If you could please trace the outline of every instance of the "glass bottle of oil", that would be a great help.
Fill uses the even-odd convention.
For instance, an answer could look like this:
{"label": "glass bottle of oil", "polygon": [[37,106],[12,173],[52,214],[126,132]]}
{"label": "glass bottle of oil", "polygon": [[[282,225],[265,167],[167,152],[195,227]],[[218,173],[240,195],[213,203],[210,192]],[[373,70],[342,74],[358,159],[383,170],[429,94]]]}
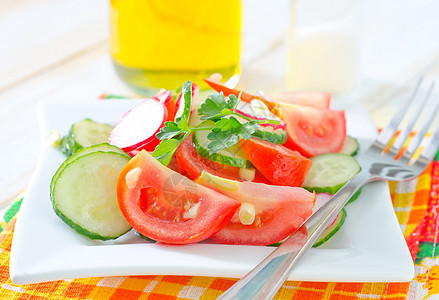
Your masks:
{"label": "glass bottle of oil", "polygon": [[223,0],[219,1],[203,0],[111,0],[110,16],[111,28],[111,53],[116,71],[125,82],[142,92],[151,94],[161,88],[173,90],[188,80],[192,80],[203,88],[207,87],[201,80],[215,73],[220,73],[225,80],[239,72],[241,27],[241,0]]}

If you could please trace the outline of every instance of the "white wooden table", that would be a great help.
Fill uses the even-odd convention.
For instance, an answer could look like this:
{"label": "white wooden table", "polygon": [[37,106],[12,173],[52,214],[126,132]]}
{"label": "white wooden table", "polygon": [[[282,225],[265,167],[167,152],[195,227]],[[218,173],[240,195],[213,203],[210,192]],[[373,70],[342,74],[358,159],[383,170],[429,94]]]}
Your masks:
{"label": "white wooden table", "polygon": [[[104,92],[126,95],[135,95],[116,77],[111,64],[108,42],[108,11],[109,1],[99,0],[90,1],[84,0],[71,1],[65,0],[0,0],[0,206],[9,202],[28,185],[37,161],[40,144],[35,106],[40,101],[89,101]],[[359,35],[360,75],[360,87],[352,101],[362,101],[369,110],[377,126],[381,126],[406,89],[401,87],[421,74],[426,74],[428,79],[439,77],[439,20],[437,16],[439,2],[432,0],[413,1],[405,0],[400,1],[392,0],[385,1],[373,0],[363,4],[361,20],[364,28]],[[284,39],[288,22],[288,0],[263,1],[259,0],[245,0],[245,26],[243,64],[243,84],[250,89],[278,89],[283,87],[282,76],[285,65],[284,55],[285,47]]]}

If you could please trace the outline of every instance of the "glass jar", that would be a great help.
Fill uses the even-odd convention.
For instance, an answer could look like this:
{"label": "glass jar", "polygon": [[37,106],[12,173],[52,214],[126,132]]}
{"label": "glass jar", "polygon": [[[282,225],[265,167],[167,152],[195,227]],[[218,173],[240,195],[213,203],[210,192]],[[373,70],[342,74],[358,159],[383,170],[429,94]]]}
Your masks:
{"label": "glass jar", "polygon": [[144,93],[151,94],[162,88],[173,90],[180,86],[187,80],[191,80],[200,85],[202,89],[207,87],[202,80],[214,73],[220,73],[225,80],[239,72],[241,33],[241,0],[223,0],[219,1],[203,0],[111,0],[110,18],[111,26],[111,54],[116,71],[121,78],[132,87]]}

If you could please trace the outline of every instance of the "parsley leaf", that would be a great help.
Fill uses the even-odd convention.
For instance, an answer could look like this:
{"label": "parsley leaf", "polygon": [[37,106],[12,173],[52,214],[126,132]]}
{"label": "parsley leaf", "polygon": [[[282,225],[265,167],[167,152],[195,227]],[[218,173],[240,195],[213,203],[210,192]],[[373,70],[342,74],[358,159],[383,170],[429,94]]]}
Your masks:
{"label": "parsley leaf", "polygon": [[212,129],[211,133],[208,134],[207,138],[213,142],[208,144],[209,154],[214,153],[222,149],[230,147],[238,143],[240,137],[244,139],[249,139],[256,130],[259,125],[256,121],[252,121],[246,122],[242,125],[235,117],[224,118],[215,123],[217,127]]}
{"label": "parsley leaf", "polygon": [[217,127],[223,131],[237,129],[238,129],[243,126],[242,125],[235,117],[231,116],[230,118],[223,118],[216,122],[216,127]]}
{"label": "parsley leaf", "polygon": [[[222,92],[211,94],[200,107],[198,111],[201,120],[211,120],[213,126],[191,128],[188,123],[192,98],[192,82],[189,81],[184,83],[180,93],[182,93],[180,101],[183,106],[179,117],[175,118],[175,122],[170,121],[166,122],[164,127],[155,135],[161,141],[154,151],[153,156],[159,160],[162,164],[167,165],[170,161],[176,150],[183,140],[195,131],[204,130],[208,130],[212,131],[206,137],[212,141],[208,144],[209,154],[210,154],[237,144],[240,138],[247,139],[260,135],[256,130],[262,123],[271,123],[270,120],[255,120],[236,111],[237,106],[241,100],[241,94],[237,97],[232,94],[226,98]],[[244,123],[239,122],[240,119],[245,119]],[[239,116],[239,120],[234,115]]]}
{"label": "parsley leaf", "polygon": [[223,94],[222,92],[220,93],[215,93],[208,96],[204,103],[201,105],[198,111],[199,115],[202,115],[200,120],[204,120],[213,119],[223,116],[223,110],[227,108],[227,105]]}
{"label": "parsley leaf", "polygon": [[251,138],[256,131],[256,127],[257,128],[260,126],[258,122],[254,121],[250,121],[243,124],[242,128],[240,128],[240,130],[239,134],[243,139],[247,139]]}
{"label": "parsley leaf", "polygon": [[240,101],[241,92],[238,98],[234,95],[233,94],[229,95],[227,102],[226,107],[232,110],[235,110],[237,106]]}
{"label": "parsley leaf", "polygon": [[171,121],[168,121],[164,123],[166,125],[160,129],[160,130],[156,135],[157,138],[161,140],[168,139],[170,139],[183,133],[183,129],[176,123]]}
{"label": "parsley leaf", "polygon": [[228,131],[222,131],[218,128],[214,128],[211,133],[208,134],[207,138],[213,141],[208,144],[209,151],[209,155],[216,152],[222,149],[230,147],[238,143],[239,139],[239,136]]}
{"label": "parsley leaf", "polygon": [[180,130],[181,128],[181,131],[185,132],[190,131],[188,123],[188,120],[183,118],[183,119],[178,120],[178,121],[177,125]]}
{"label": "parsley leaf", "polygon": [[192,97],[192,82],[189,81],[184,83],[181,89],[181,94],[180,105],[184,105],[181,108],[182,110],[179,117],[175,118],[175,122],[171,121],[165,122],[164,125],[156,135],[161,141],[156,147],[152,155],[160,162],[164,165],[168,165],[171,159],[181,142],[189,135],[191,131],[189,127],[188,122],[191,107]]}
{"label": "parsley leaf", "polygon": [[162,140],[156,147],[152,154],[152,156],[156,158],[159,162],[166,166],[168,165],[171,159],[178,147],[186,136],[182,137]]}

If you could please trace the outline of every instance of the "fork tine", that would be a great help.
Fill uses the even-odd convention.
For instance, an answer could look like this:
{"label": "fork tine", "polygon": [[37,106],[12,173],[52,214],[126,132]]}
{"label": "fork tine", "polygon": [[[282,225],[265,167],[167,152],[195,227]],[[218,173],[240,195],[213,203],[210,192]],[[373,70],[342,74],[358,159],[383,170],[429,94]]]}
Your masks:
{"label": "fork tine", "polygon": [[[422,141],[432,123],[436,116],[439,110],[439,101],[438,101],[435,106],[433,110],[431,111],[429,116],[427,120],[425,122],[423,126],[413,138],[410,142],[403,156],[405,160],[410,160],[415,153]],[[439,126],[437,130],[439,131]]]}
{"label": "fork tine", "polygon": [[439,126],[437,126],[436,130],[432,136],[430,141],[427,145],[423,150],[420,157],[418,158],[416,163],[418,163],[418,161],[424,160],[426,165],[434,158],[438,151],[439,145]]}
{"label": "fork tine", "polygon": [[378,136],[374,144],[376,146],[383,150],[393,137],[407,110],[411,103],[415,97],[418,91],[423,79],[421,77],[417,83],[413,92],[410,96],[395,114],[389,123],[381,132]]}
{"label": "fork tine", "polygon": [[[427,102],[431,94],[435,84],[434,81],[430,86],[430,87],[424,99],[420,105],[418,105],[416,111],[407,125],[400,133],[389,151],[395,155],[397,155],[403,146],[407,138],[412,131],[414,126]],[[424,136],[428,129],[431,124],[431,122],[434,118],[436,114],[430,114],[428,121],[424,125],[418,133],[415,138],[415,142],[420,142]],[[419,144],[415,146],[414,142],[413,144],[414,149],[412,151],[416,150]]]}

